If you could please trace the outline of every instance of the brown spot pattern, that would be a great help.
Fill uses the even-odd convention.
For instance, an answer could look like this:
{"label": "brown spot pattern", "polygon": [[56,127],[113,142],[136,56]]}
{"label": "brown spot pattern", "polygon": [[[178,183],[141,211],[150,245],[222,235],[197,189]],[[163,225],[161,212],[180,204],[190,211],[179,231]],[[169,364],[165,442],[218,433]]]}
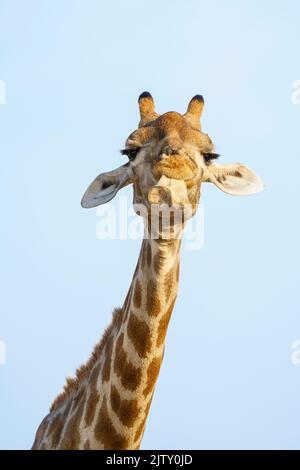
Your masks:
{"label": "brown spot pattern", "polygon": [[151,264],[152,255],[152,251],[150,243],[148,241],[147,245],[146,250],[147,248],[147,265],[150,266]]}
{"label": "brown spot pattern", "polygon": [[76,409],[82,400],[84,393],[85,395],[85,390],[83,386],[77,391],[77,392],[74,397],[73,402],[73,410]]}
{"label": "brown spot pattern", "polygon": [[85,418],[85,422],[87,426],[91,425],[95,415],[96,408],[100,398],[99,394],[96,389],[92,389],[86,406]]}
{"label": "brown spot pattern", "polygon": [[147,287],[147,288],[146,309],[149,316],[158,316],[160,312],[161,309],[161,305],[158,294],[157,289],[153,281],[154,280],[150,280]]}
{"label": "brown spot pattern", "polygon": [[144,239],[143,243],[141,255],[140,264],[142,270],[144,270],[146,262],[146,242]]}
{"label": "brown spot pattern", "polygon": [[147,372],[147,381],[146,386],[143,391],[143,393],[145,397],[151,393],[154,387],[159,373],[161,362],[161,357],[157,357],[153,359],[148,367]]}
{"label": "brown spot pattern", "polygon": [[140,439],[143,433],[148,415],[153,397],[151,397],[148,404],[147,405],[144,412],[144,416],[142,421],[137,429],[136,434],[135,432],[134,440],[135,442]]}
{"label": "brown spot pattern", "polygon": [[113,425],[108,413],[106,401],[106,398],[105,398],[99,411],[98,420],[94,432],[95,438],[103,444],[105,449],[118,450],[126,449],[128,445],[128,439],[117,432]]}
{"label": "brown spot pattern", "polygon": [[133,299],[134,304],[136,308],[140,308],[141,306],[142,298],[142,294],[141,285],[138,279],[137,278],[135,285]]}
{"label": "brown spot pattern", "polygon": [[73,400],[70,399],[66,407],[63,412],[63,415],[59,414],[55,417],[50,426],[48,432],[48,437],[52,432],[52,436],[51,448],[55,450],[58,446],[62,436],[65,425],[68,420],[69,414],[73,404]]}
{"label": "brown spot pattern", "polygon": [[124,399],[122,400],[117,388],[113,385],[111,388],[111,393],[110,397],[111,401],[111,406],[113,410],[119,418],[121,422],[124,426],[131,427],[133,426],[138,416],[140,411],[137,400],[130,400]]}
{"label": "brown spot pattern", "polygon": [[101,364],[100,360],[93,368],[90,375],[89,382],[89,386],[92,388],[96,386],[98,378],[100,374]]}
{"label": "brown spot pattern", "polygon": [[170,306],[164,315],[161,319],[159,323],[158,331],[157,335],[157,339],[156,343],[157,347],[160,347],[164,340],[166,336],[167,330],[171,316],[174,306],[175,302],[175,298],[170,305]]}
{"label": "brown spot pattern", "polygon": [[152,230],[152,222],[151,211],[149,211],[147,215],[147,228],[148,234],[151,238]]}
{"label": "brown spot pattern", "polygon": [[141,423],[138,427],[136,432],[135,434],[134,441],[137,441],[141,436],[144,430],[145,425],[147,418],[147,414]]}
{"label": "brown spot pattern", "polygon": [[150,330],[146,322],[142,320],[139,320],[137,316],[131,311],[130,313],[127,330],[127,334],[129,338],[133,344],[138,354],[141,358],[145,358],[150,351],[151,351],[151,347],[152,343],[150,335]]}
{"label": "brown spot pattern", "polygon": [[117,341],[116,347],[116,351],[114,363],[114,370],[117,375],[121,378],[121,382],[124,388],[134,391],[139,385],[141,381],[141,370],[133,365],[128,359],[127,354],[123,347],[124,334],[122,333]]}
{"label": "brown spot pattern", "polygon": [[123,322],[125,322],[126,318],[127,318],[130,304],[131,304],[133,288],[132,285],[132,283],[126,297],[123,308],[124,313],[123,318]]}
{"label": "brown spot pattern", "polygon": [[78,449],[80,444],[80,440],[79,425],[81,420],[83,409],[83,407],[80,407],[75,413],[69,421],[69,422],[64,435],[61,443],[59,447],[59,449],[66,450],[74,450]]}

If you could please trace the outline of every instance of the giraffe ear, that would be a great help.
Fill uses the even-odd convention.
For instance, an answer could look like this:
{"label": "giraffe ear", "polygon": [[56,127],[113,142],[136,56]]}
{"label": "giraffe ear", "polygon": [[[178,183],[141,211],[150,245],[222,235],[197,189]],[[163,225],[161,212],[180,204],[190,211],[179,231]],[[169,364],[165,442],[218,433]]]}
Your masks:
{"label": "giraffe ear", "polygon": [[205,174],[204,181],[212,182],[220,189],[226,193],[233,195],[247,195],[261,192],[264,188],[264,184],[261,178],[256,173],[246,166],[239,163],[226,165],[210,164],[207,168]]}
{"label": "giraffe ear", "polygon": [[90,208],[98,206],[103,204],[111,200],[116,195],[119,190],[132,182],[132,177],[129,165],[126,164],[110,172],[99,174],[95,179],[89,186],[86,191],[81,201],[81,206],[84,208]]}
{"label": "giraffe ear", "polygon": [[140,95],[138,101],[140,114],[140,118],[139,127],[142,127],[147,123],[155,119],[159,116],[156,112],[153,98],[149,92],[146,91],[141,94]]}

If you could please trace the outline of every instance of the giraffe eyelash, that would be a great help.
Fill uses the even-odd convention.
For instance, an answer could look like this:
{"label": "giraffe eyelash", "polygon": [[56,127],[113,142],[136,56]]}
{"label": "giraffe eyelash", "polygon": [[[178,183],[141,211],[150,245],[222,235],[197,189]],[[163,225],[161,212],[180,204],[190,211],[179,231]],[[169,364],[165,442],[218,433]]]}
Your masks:
{"label": "giraffe eyelash", "polygon": [[212,153],[202,153],[204,159],[206,163],[212,162],[211,161],[211,160],[218,159],[220,156],[220,154]]}
{"label": "giraffe eyelash", "polygon": [[138,148],[128,148],[120,150],[120,152],[122,155],[126,155],[129,159],[129,160],[133,160],[136,156],[140,149]]}

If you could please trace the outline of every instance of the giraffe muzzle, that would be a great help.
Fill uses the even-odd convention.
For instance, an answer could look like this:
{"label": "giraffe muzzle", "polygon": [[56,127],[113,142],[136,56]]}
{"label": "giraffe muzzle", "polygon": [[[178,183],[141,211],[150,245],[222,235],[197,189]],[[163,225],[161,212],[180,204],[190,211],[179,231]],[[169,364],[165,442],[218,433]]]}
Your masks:
{"label": "giraffe muzzle", "polygon": [[148,196],[148,200],[151,204],[160,205],[165,204],[169,206],[169,207],[177,205],[189,204],[189,202],[186,185],[184,181],[176,179],[169,178],[163,175],[159,180],[156,185],[152,187],[149,191]]}

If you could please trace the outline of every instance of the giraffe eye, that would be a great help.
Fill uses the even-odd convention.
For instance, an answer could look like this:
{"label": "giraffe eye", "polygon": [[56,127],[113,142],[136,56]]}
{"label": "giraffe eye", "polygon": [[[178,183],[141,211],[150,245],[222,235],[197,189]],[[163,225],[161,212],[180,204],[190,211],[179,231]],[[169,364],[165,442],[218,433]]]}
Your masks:
{"label": "giraffe eye", "polygon": [[211,162],[211,160],[219,158],[220,155],[215,153],[204,153],[202,154],[204,159],[207,164]]}
{"label": "giraffe eye", "polygon": [[128,148],[126,149],[122,149],[121,152],[122,155],[126,155],[129,159],[129,160],[133,160],[137,155],[140,149],[138,148]]}

